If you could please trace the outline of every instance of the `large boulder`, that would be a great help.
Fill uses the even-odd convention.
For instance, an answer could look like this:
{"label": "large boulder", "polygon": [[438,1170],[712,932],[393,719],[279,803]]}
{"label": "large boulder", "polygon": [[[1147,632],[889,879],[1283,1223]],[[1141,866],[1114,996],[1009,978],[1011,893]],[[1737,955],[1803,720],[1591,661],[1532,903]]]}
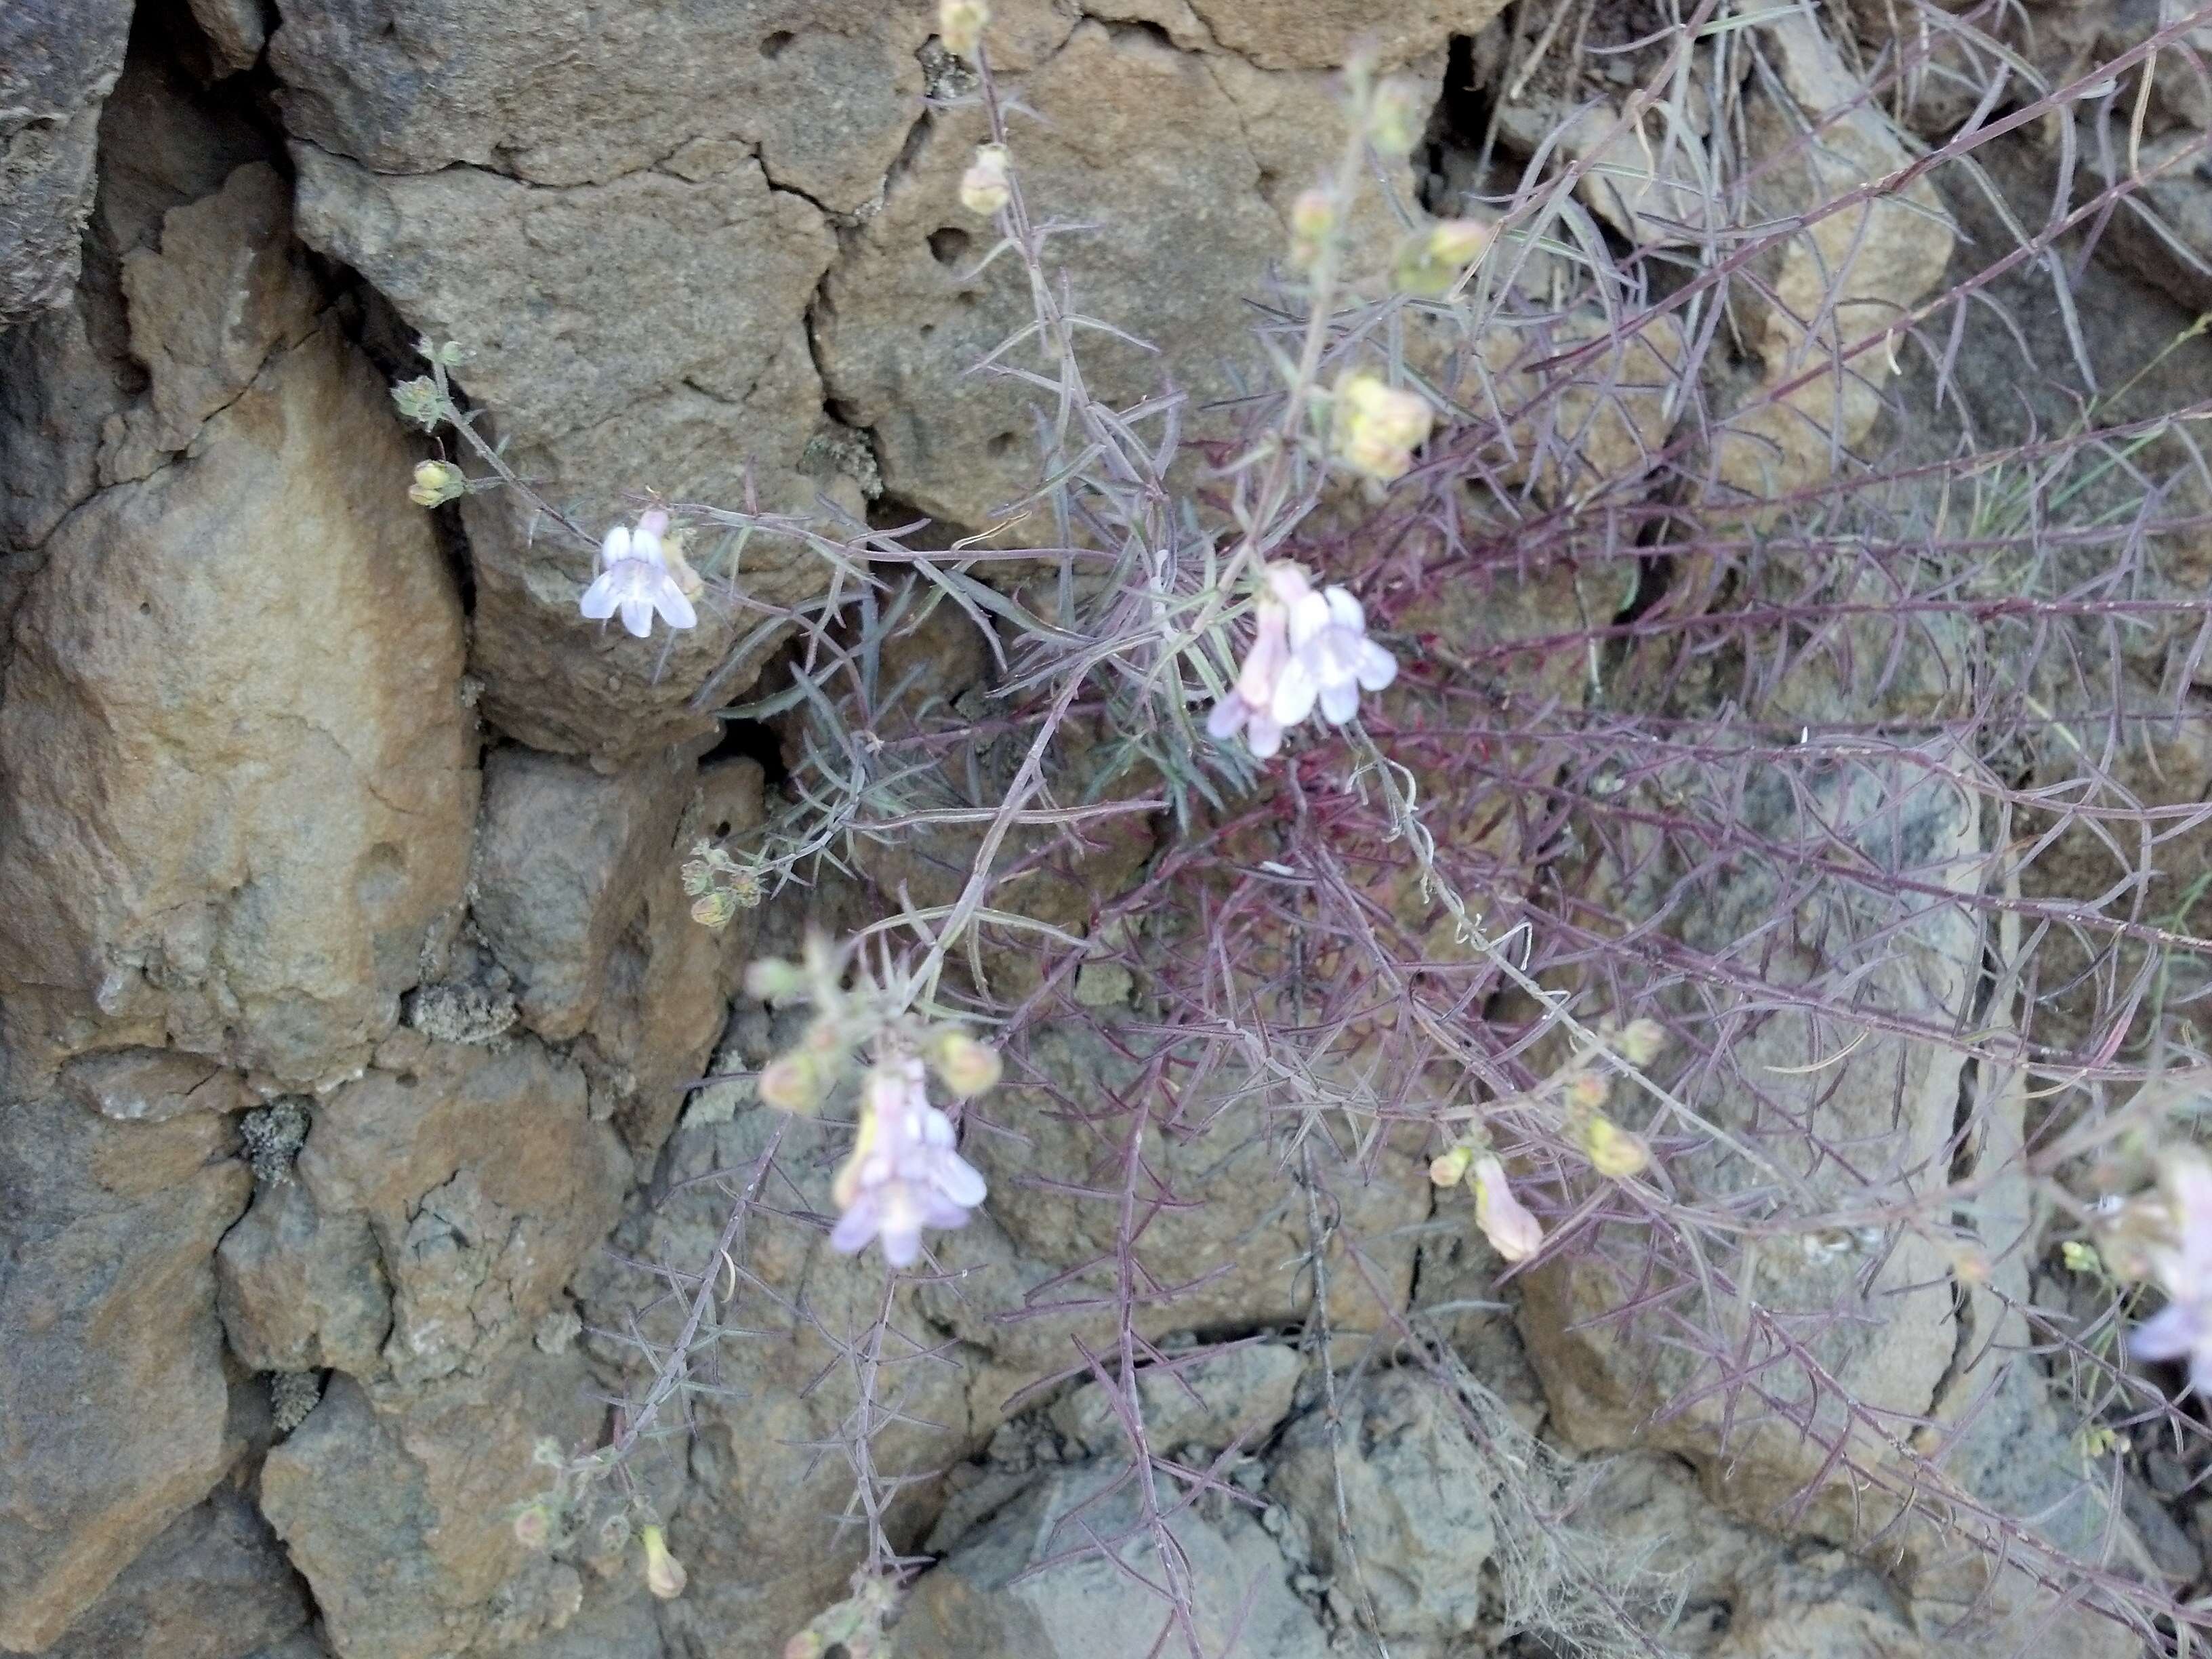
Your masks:
{"label": "large boulder", "polygon": [[313,304],[289,255],[281,185],[258,163],[235,173],[214,198],[169,210],[158,248],[125,263],[132,345],[151,380],[113,453],[134,457],[54,530],[15,608],[0,711],[0,1039],[13,1085],[36,1088],[62,1058],[93,1046],[173,1044],[301,1087],[356,1071],[391,1024],[435,933],[460,906],[477,784],[472,721],[459,698],[463,641],[459,596],[427,521],[403,496],[410,456],[377,377]]}

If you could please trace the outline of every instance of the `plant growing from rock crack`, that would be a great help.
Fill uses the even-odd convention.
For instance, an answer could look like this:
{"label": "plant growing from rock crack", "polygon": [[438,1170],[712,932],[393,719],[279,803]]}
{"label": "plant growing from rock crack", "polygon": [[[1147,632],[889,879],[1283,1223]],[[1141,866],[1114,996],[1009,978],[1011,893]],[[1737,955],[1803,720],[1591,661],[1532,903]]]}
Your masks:
{"label": "plant growing from rock crack", "polygon": [[[1157,1242],[1192,1205],[1166,1149],[1256,1138],[1304,1244],[1288,1273],[1332,1413],[1347,1303],[1464,1403],[1475,1399],[1434,1313],[1402,1308],[1384,1249],[1344,1219],[1404,1153],[1477,1196],[1419,1230],[1431,1251],[1474,1223],[1520,1276],[1540,1364],[1618,1376],[1620,1353],[1648,1354],[1664,1396],[1621,1405],[1644,1431],[1791,1490],[1787,1513],[1903,1558],[1935,1534],[1981,1565],[1957,1599],[1962,1620],[2014,1582],[2142,1632],[2203,1632],[2207,1614],[2106,1558],[2118,1523],[2098,1492],[2133,1439],[2210,1455],[2199,1419],[2127,1363],[2120,1328],[2138,1302],[2116,1233],[2174,1222],[2138,1192],[2201,1114],[2166,1081],[2202,1063],[2194,996],[2174,975],[2212,945],[2148,907],[2160,853],[2206,823],[2205,807],[2146,805],[2122,763],[2180,722],[2212,626],[2177,550],[2212,522],[2190,428],[2212,404],[2122,413],[2148,363],[2063,425],[1993,434],[1968,358],[2007,348],[2038,272],[2084,386],[2102,384],[2069,301],[2087,239],[2149,181],[2133,166],[2086,185],[2060,167],[2039,228],[2021,222],[1991,170],[2028,129],[2096,127],[2194,17],[2056,87],[1997,44],[1995,7],[1899,31],[1849,84],[1804,12],[1750,16],[1705,0],[1649,37],[1570,36],[1636,71],[1623,103],[1559,121],[1514,178],[1498,168],[1494,118],[1440,220],[1373,184],[1423,137],[1426,101],[1357,61],[1346,76],[1346,142],[1292,215],[1284,278],[1260,313],[1267,382],[1199,445],[1172,386],[1130,406],[1094,392],[1085,355],[1144,347],[1077,302],[1082,228],[1043,218],[1024,189],[1022,111],[992,73],[982,6],[956,0],[943,40],[970,59],[988,134],[961,187],[1025,285],[1031,314],[977,369],[1033,400],[1039,483],[949,550],[900,528],[694,503],[644,503],[636,535],[691,529],[703,596],[755,618],[698,706],[776,726],[792,758],[782,811],[747,845],[696,852],[702,921],[795,884],[858,886],[880,903],[814,990],[872,1007],[870,1032],[793,1048],[758,1079],[770,1104],[813,1107],[854,1049],[907,1019],[993,1030],[1021,1098],[1064,1127],[1088,1167],[1036,1176],[1100,1241],[999,1315],[1082,1324],[1057,1377],[1107,1388],[1124,1427],[1138,1521],[1109,1536],[1064,1522],[1063,1553],[1104,1553],[1160,1599],[1162,1650],[1204,1650],[1176,1518],[1237,1488],[1148,1438],[1137,1382],[1172,1361],[1158,1339],[1226,1264],[1172,1260]],[[749,1229],[793,1224],[780,1126],[749,1166],[715,1174],[731,1207],[710,1260],[645,1263],[666,1291],[622,1333],[648,1377],[568,1483],[631,1482],[630,1454],[684,1421],[744,1300],[809,1316],[744,1267]],[[908,1479],[877,1467],[896,1358],[934,1352],[905,1299],[961,1279],[904,1229],[870,1327],[830,1331],[855,1404],[826,1452],[849,1461],[867,1607],[915,1564],[890,1516]],[[1556,1547],[1527,1545],[1503,1617],[1586,1650],[1654,1650],[1644,1593],[1567,1535],[1551,1455],[1524,1437],[1497,1452],[1496,1489]],[[2053,1376],[2069,1390],[2083,1469],[2045,1515],[2021,1516],[1954,1472],[1989,1402]],[[443,347],[398,399],[482,469],[426,463],[416,498],[526,483],[454,400]],[[1883,1395],[1855,1370],[1872,1329],[1907,1318],[1949,1322],[1957,1351],[1916,1396]],[[745,592],[742,560],[756,539],[811,549],[829,573],[818,600],[773,606]],[[1934,77],[1974,85],[1967,113],[1915,149],[1879,113]],[[1036,914],[1031,894],[1103,866],[1125,833],[1149,838],[1132,872],[1078,918]],[[1031,1039],[1051,1025],[1087,1029],[1123,1072],[1070,1082]],[[625,574],[640,618],[681,626],[683,553]],[[954,634],[980,646],[982,684],[948,696],[920,642]],[[2045,1246],[2069,1232],[2095,1297],[2038,1296]],[[1560,72],[1556,28],[1516,35],[1510,81]],[[2136,1253],[2181,1310],[2199,1289],[2169,1243]],[[2091,848],[2119,871],[2100,892],[2069,891],[2063,862]],[[977,1091],[967,1136],[1028,1133]],[[778,665],[750,702],[723,706],[769,649]],[[1498,1442],[1498,1413],[1467,1405],[1471,1432]]]}

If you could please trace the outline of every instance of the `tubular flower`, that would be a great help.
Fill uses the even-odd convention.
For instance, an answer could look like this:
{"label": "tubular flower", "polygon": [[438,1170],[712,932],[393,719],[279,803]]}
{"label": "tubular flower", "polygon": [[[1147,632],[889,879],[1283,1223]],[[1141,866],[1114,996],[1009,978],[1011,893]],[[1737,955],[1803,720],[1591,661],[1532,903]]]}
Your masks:
{"label": "tubular flower", "polygon": [[648,637],[655,612],[674,630],[688,629],[696,625],[696,612],[669,566],[662,539],[669,523],[666,512],[655,508],[642,514],[635,528],[618,526],[608,531],[596,563],[597,577],[583,592],[579,605],[583,617],[603,621],[619,611],[623,627],[636,638]]}
{"label": "tubular flower", "polygon": [[2172,1226],[2172,1244],[2149,1252],[2151,1274],[2168,1297],[2168,1305],[2137,1328],[2130,1345],[2137,1358],[2150,1360],[2188,1359],[2190,1389],[2212,1397],[2212,1164],[2191,1152],[2173,1155],[2160,1180]]}
{"label": "tubular flower", "polygon": [[1256,609],[1255,635],[1231,692],[1217,705],[1208,720],[1208,733],[1221,741],[1242,732],[1253,756],[1264,760],[1279,752],[1285,731],[1306,719],[1318,704],[1328,720],[1341,724],[1356,712],[1359,690],[1381,690],[1395,680],[1397,665],[1386,650],[1366,638],[1364,610],[1348,591],[1334,585],[1316,593],[1297,566],[1278,564],[1267,568]]}
{"label": "tubular flower", "polygon": [[881,1062],[869,1073],[864,1088],[860,1123],[853,1151],[836,1177],[832,1194],[843,1213],[830,1238],[834,1249],[854,1254],[880,1236],[885,1258],[895,1267],[904,1268],[918,1259],[922,1229],[957,1229],[987,1194],[983,1177],[955,1151],[955,1133],[948,1118],[927,1102],[922,1064],[908,1056]]}
{"label": "tubular flower", "polygon": [[1484,1155],[1475,1161],[1472,1173],[1475,1191],[1477,1224],[1498,1254],[1511,1264],[1530,1258],[1540,1246],[1544,1237],[1540,1224],[1511,1192],[1501,1162],[1493,1155]]}

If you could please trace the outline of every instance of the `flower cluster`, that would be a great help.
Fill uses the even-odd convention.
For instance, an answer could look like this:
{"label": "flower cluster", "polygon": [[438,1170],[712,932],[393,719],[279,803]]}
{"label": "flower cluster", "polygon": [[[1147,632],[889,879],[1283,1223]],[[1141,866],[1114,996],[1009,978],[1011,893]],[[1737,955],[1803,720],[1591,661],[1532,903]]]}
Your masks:
{"label": "flower cluster", "polygon": [[756,908],[762,901],[765,892],[759,872],[740,863],[708,841],[702,840],[694,844],[691,858],[680,867],[684,891],[694,899],[691,914],[696,922],[718,931],[728,924],[738,909]]}
{"label": "flower cluster", "polygon": [[922,1062],[911,1055],[896,1055],[879,1061],[868,1073],[862,1091],[862,1113],[854,1148],[836,1177],[832,1194],[842,1214],[830,1237],[834,1249],[854,1254],[878,1237],[891,1267],[905,1269],[919,1258],[922,1230],[958,1229],[987,1194],[983,1177],[957,1153],[952,1123],[927,1100]]}
{"label": "flower cluster", "polygon": [[1366,637],[1364,609],[1345,588],[1334,585],[1316,592],[1297,566],[1276,562],[1263,571],[1256,608],[1255,638],[1231,690],[1213,708],[1207,731],[1218,742],[1241,734],[1254,757],[1266,760],[1279,752],[1285,732],[1305,720],[1317,706],[1328,721],[1341,724],[1355,714],[1360,690],[1380,691],[1395,680],[1396,663],[1387,651]]}
{"label": "flower cluster", "polygon": [[1414,453],[1427,439],[1435,422],[1431,405],[1415,392],[1391,386],[1374,374],[1361,372],[1347,375],[1336,386],[1334,443],[1337,454],[1354,471],[1384,483],[1403,477],[1413,466]]}
{"label": "flower cluster", "polygon": [[664,538],[668,530],[669,514],[658,507],[642,514],[635,528],[618,525],[607,532],[595,563],[595,578],[579,599],[581,614],[590,620],[605,620],[619,612],[624,629],[636,638],[648,637],[655,613],[674,631],[694,628],[698,619],[686,587],[698,581],[682,557],[680,548],[672,553]]}
{"label": "flower cluster", "polygon": [[956,1098],[970,1099],[996,1085],[1003,1071],[998,1052],[951,1025],[929,1025],[891,1007],[892,1000],[862,979],[848,989],[827,945],[810,940],[805,962],[757,961],[747,971],[751,994],[778,1003],[809,1002],[817,1010],[795,1046],[763,1068],[757,1085],[763,1103],[793,1114],[814,1111],[850,1073],[859,1051],[872,1055],[860,1080],[860,1117],[854,1146],[834,1180],[832,1194],[842,1215],[830,1237],[834,1248],[850,1255],[880,1238],[885,1259],[901,1269],[919,1259],[922,1231],[960,1227],[987,1194],[984,1179],[958,1154],[954,1124],[927,1097],[929,1074]]}
{"label": "flower cluster", "polygon": [[424,460],[416,465],[408,495],[410,501],[419,507],[433,508],[456,499],[465,492],[465,478],[459,468],[443,461]]}

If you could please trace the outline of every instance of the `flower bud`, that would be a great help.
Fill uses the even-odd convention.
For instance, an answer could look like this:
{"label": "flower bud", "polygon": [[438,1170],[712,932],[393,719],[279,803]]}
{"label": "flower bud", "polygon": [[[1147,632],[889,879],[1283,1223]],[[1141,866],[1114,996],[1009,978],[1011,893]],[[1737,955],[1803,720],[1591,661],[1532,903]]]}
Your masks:
{"label": "flower bud", "polygon": [[983,30],[991,19],[989,7],[981,0],[940,0],[938,33],[945,50],[958,57],[972,59],[981,42]]}
{"label": "flower bud", "polygon": [[441,461],[426,460],[417,464],[414,470],[412,486],[408,492],[410,500],[420,507],[434,507],[456,498],[465,493],[465,477],[458,468]]}
{"label": "flower bud", "polygon": [[1367,136],[1378,152],[1386,156],[1399,157],[1408,155],[1420,138],[1427,121],[1428,100],[1421,86],[1406,77],[1393,77],[1376,88],[1368,118]]}
{"label": "flower bud", "polygon": [[642,1528],[641,1536],[646,1554],[646,1581],[650,1592],[659,1600],[673,1600],[684,1593],[688,1576],[681,1563],[667,1550],[661,1527],[650,1524]]}
{"label": "flower bud", "polygon": [[538,1466],[556,1468],[563,1468],[567,1460],[561,1443],[553,1437],[539,1437],[533,1443],[532,1462]]}
{"label": "flower bud", "polygon": [[1617,1053],[1632,1066],[1640,1068],[1649,1065],[1658,1055],[1665,1043],[1666,1033],[1658,1022],[1649,1018],[1640,1018],[1631,1023],[1620,1033],[1616,1042]]}
{"label": "flower bud", "polygon": [[1335,233],[1340,221],[1336,203],[1328,191],[1317,187],[1303,191],[1293,202],[1289,216],[1291,233],[1291,261],[1300,268],[1310,267],[1319,258],[1328,238]]}
{"label": "flower bud", "polygon": [[1540,1224],[1512,1193],[1500,1160],[1487,1154],[1475,1161],[1473,1172],[1475,1188],[1477,1224],[1493,1248],[1510,1264],[1529,1259],[1540,1247],[1544,1236]]}
{"label": "flower bud", "polygon": [[543,1504],[532,1504],[517,1512],[512,1523],[514,1538],[525,1549],[535,1551],[547,1548],[552,1535],[551,1516]]}
{"label": "flower bud", "polygon": [[1449,1188],[1458,1185],[1466,1176],[1475,1157],[1472,1147],[1462,1145],[1452,1147],[1433,1158],[1429,1166],[1429,1176],[1433,1184],[1440,1188]]}
{"label": "flower bud", "polygon": [[1563,1085],[1563,1096],[1570,1108],[1578,1112],[1595,1112],[1603,1106],[1609,1092],[1609,1081],[1603,1073],[1591,1069],[1583,1069],[1570,1073]]}
{"label": "flower bud", "polygon": [[960,1099],[970,1099],[996,1086],[1001,1077],[1004,1065],[996,1049],[952,1029],[939,1033],[930,1045],[926,1057],[950,1093]]}
{"label": "flower bud", "polygon": [[747,964],[744,981],[748,995],[763,1001],[775,1002],[799,997],[808,988],[805,973],[795,964],[778,958],[759,958]]}
{"label": "flower bud", "polygon": [[974,161],[963,175],[958,193],[962,206],[980,217],[990,217],[1006,207],[1011,200],[1009,177],[1009,152],[1005,145],[988,143],[978,146]]}
{"label": "flower bud", "polygon": [[1395,282],[1400,291],[1422,297],[1440,297],[1451,291],[1467,266],[1488,246],[1490,228],[1473,220],[1443,221],[1423,231],[1415,231],[1401,244],[1395,264]]}
{"label": "flower bud", "polygon": [[1643,1139],[1621,1128],[1602,1115],[1594,1115],[1581,1127],[1581,1147],[1598,1173],[1612,1179],[1624,1179],[1638,1175],[1650,1165],[1650,1152]]}
{"label": "flower bud", "polygon": [[773,1109],[792,1114],[805,1114],[812,1111],[820,1103],[827,1085],[820,1062],[812,1055],[800,1051],[778,1057],[761,1072],[757,1086],[761,1101]]}

